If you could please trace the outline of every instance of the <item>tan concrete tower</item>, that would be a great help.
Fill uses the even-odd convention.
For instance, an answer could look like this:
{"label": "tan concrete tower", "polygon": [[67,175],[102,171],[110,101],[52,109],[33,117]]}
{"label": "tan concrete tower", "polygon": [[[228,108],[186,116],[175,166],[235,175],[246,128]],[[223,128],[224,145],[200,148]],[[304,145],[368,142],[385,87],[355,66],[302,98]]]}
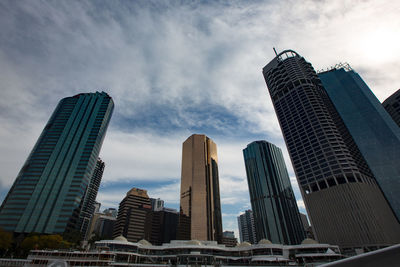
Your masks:
{"label": "tan concrete tower", "polygon": [[222,236],[222,225],[219,186],[217,148],[215,143],[211,139],[204,135],[193,134],[183,143],[182,160],[181,187],[180,204],[180,214],[178,232],[178,239],[187,240],[212,240],[221,242]]}

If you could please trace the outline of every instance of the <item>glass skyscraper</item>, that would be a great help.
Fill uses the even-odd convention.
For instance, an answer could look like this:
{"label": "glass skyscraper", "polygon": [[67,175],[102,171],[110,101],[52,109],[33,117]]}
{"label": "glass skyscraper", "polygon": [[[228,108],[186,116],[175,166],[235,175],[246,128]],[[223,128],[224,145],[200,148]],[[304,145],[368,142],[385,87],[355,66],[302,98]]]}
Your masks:
{"label": "glass skyscraper", "polygon": [[399,89],[384,101],[382,104],[386,110],[399,127],[400,127],[400,89]]}
{"label": "glass skyscraper", "polygon": [[222,224],[219,185],[217,147],[215,143],[205,135],[193,134],[183,143],[182,156],[181,190],[180,193],[180,213],[178,231],[178,239],[183,240],[192,240],[190,239],[203,240],[222,241]]}
{"label": "glass skyscraper", "polygon": [[59,103],[45,127],[8,193],[0,208],[0,228],[18,233],[62,233],[70,229],[76,229],[85,193],[90,182],[113,110],[114,105],[110,96],[104,92],[98,93],[84,93],[62,99]]}
{"label": "glass skyscraper", "polygon": [[296,201],[281,150],[274,145],[266,141],[256,141],[249,144],[243,151],[250,196],[250,200],[254,217],[257,240],[268,239],[273,243],[290,245],[299,244],[306,238]]}
{"label": "glass skyscraper", "polygon": [[377,183],[371,170],[342,119],[340,114],[336,109],[317,74],[310,63],[294,51],[286,50],[277,55],[274,59],[263,68],[263,73],[283,134],[316,238],[320,242],[339,245],[343,249],[370,248],[398,243],[400,239],[400,226]]}
{"label": "glass skyscraper", "polygon": [[398,219],[400,222],[400,129],[386,111],[380,102],[357,73],[348,68],[336,68],[318,75],[324,88],[365,160],[374,175],[375,179]]}

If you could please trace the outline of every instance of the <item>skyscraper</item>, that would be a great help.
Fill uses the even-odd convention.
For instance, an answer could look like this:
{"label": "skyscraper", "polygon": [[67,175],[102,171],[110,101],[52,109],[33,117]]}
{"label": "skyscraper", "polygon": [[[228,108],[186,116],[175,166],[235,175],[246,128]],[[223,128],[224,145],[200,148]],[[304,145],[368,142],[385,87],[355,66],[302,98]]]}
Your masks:
{"label": "skyscraper", "polygon": [[254,217],[257,240],[268,239],[273,243],[290,245],[299,244],[305,239],[305,233],[303,229],[302,224],[297,205],[281,150],[274,145],[266,141],[256,141],[249,144],[243,151],[250,196],[250,200]]}
{"label": "skyscraper", "polygon": [[386,110],[399,127],[400,127],[400,89],[399,89],[384,101],[382,104]]}
{"label": "skyscraper", "polygon": [[154,199],[156,198],[150,198],[152,207],[153,212],[154,211],[158,211],[163,210],[164,206],[164,200],[159,199],[161,198]]}
{"label": "skyscraper", "polygon": [[371,171],[340,116],[332,103],[319,78],[310,63],[294,51],[286,50],[279,54],[268,64],[263,68],[263,72],[294,168],[303,198],[317,239],[321,242],[340,245],[343,249],[351,249],[391,244],[399,242],[399,224],[377,184]]}
{"label": "skyscraper", "polygon": [[151,231],[151,220],[150,216],[151,208],[151,202],[146,190],[136,188],[132,188],[132,189],[128,191],[125,198],[121,202],[119,206],[117,218],[114,228],[113,237],[117,237],[121,235],[125,237],[128,241],[133,242],[137,242],[143,239],[150,241]]}
{"label": "skyscraper", "polygon": [[62,99],[59,103],[48,122],[6,197],[0,209],[0,226],[6,230],[18,233],[62,233],[69,229],[76,229],[79,216],[82,206],[85,192],[89,184],[112,113],[114,105],[110,96],[103,92],[80,94]]}
{"label": "skyscraper", "polygon": [[337,67],[329,71],[318,74],[324,88],[343,122],[361,153],[389,204],[400,222],[400,129],[386,111],[382,105],[358,74],[347,65],[341,67]]}
{"label": "skyscraper", "polygon": [[248,242],[252,244],[256,244],[257,242],[255,227],[253,214],[252,210],[246,210],[245,213],[244,213],[237,217],[239,230],[240,242]]}
{"label": "skyscraper", "polygon": [[193,134],[183,143],[182,160],[181,188],[180,197],[180,214],[178,230],[178,239],[188,240],[192,239],[201,240],[212,240],[221,242],[222,238],[222,225],[219,186],[217,148],[215,143],[211,139],[204,135]]}
{"label": "skyscraper", "polygon": [[83,236],[86,236],[87,231],[92,217],[95,211],[95,206],[97,194],[99,189],[105,165],[103,161],[98,157],[96,165],[85,193],[82,204],[82,208],[80,213],[78,227]]}

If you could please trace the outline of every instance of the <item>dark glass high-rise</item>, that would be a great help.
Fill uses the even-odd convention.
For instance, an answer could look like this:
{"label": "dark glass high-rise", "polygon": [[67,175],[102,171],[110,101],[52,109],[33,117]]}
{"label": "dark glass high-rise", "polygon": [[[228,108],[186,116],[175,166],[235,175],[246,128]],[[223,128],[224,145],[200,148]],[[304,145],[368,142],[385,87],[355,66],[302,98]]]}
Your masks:
{"label": "dark glass high-rise", "polygon": [[344,66],[338,66],[331,70],[324,72],[318,74],[323,86],[344,124],[370,169],[376,181],[400,223],[400,129],[395,122],[386,111],[380,102],[361,78],[348,64]]}
{"label": "dark glass high-rise", "polygon": [[315,235],[319,242],[336,244],[345,249],[353,250],[357,248],[373,248],[377,246],[398,243],[400,239],[399,223],[381,191],[372,172],[361,153],[343,120],[330,99],[320,79],[310,63],[294,51],[286,50],[279,54],[263,68],[263,73],[283,134]]}
{"label": "dark glass high-rise", "polygon": [[384,101],[382,104],[386,110],[399,127],[400,127],[400,89],[399,89]]}
{"label": "dark glass high-rise", "polygon": [[273,243],[290,245],[299,244],[306,238],[296,201],[281,150],[274,145],[266,141],[256,141],[249,144],[243,151],[250,196],[250,200],[254,217],[257,240],[267,239]]}
{"label": "dark glass high-rise", "polygon": [[2,204],[0,210],[0,227],[8,231],[19,233],[62,233],[68,230],[76,230],[83,203],[85,192],[90,182],[113,110],[114,106],[112,99],[107,93],[96,93],[85,93],[62,99],[59,103],[45,127],[43,131]]}

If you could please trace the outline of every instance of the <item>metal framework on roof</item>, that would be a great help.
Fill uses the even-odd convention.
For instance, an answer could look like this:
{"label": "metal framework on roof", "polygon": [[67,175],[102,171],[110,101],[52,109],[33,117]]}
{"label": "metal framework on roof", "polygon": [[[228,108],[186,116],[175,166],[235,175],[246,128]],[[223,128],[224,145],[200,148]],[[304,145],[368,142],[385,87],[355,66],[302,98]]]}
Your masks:
{"label": "metal framework on roof", "polygon": [[351,71],[353,70],[350,65],[350,64],[346,62],[342,63],[341,62],[333,66],[329,67],[325,69],[321,69],[317,71],[317,75],[318,74],[330,71],[339,69],[343,68],[346,71]]}

